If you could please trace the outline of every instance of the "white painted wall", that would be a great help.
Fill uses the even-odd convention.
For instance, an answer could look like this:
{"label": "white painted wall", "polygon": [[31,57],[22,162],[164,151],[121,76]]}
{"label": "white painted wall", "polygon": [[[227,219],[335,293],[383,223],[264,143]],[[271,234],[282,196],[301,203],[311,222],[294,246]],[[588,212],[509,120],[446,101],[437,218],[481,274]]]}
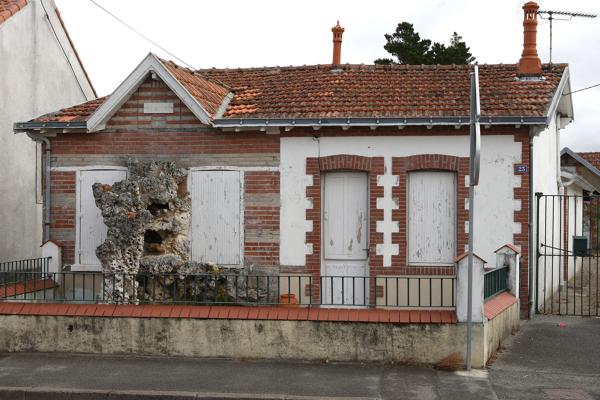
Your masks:
{"label": "white painted wall", "polygon": [[[377,230],[383,233],[384,243],[377,243],[377,254],[383,255],[385,265],[390,266],[391,256],[399,253],[398,245],[391,242],[392,232],[398,232],[403,221],[392,221],[392,209],[398,205],[392,197],[392,187],[398,185],[398,177],[391,174],[392,157],[401,157],[429,153],[468,157],[469,143],[467,136],[434,136],[378,137],[365,137],[281,138],[281,228],[280,260],[282,265],[305,266],[305,256],[313,250],[305,242],[305,233],[312,230],[312,222],[305,220],[305,210],[313,206],[306,197],[306,187],[312,185],[312,177],[306,174],[306,158],[342,154],[351,154],[371,157],[382,156],[385,161],[385,175],[378,177],[378,184],[384,188],[384,197],[377,200],[377,207],[384,210],[384,221],[377,221]],[[510,135],[484,136],[482,140],[480,183],[476,190],[475,227],[476,231],[475,252],[489,262],[494,263],[494,251],[502,245],[513,242],[513,236],[521,227],[514,222],[514,212],[521,206],[513,200],[513,188],[520,186],[520,177],[514,176],[514,163],[521,163],[521,145]],[[458,182],[459,186],[469,182]]]}
{"label": "white painted wall", "polygon": [[[40,0],[30,0],[28,5],[0,25],[0,166],[0,226],[4,227],[0,244],[0,260],[27,258],[38,255],[41,242],[42,222],[42,212],[41,197],[36,198],[36,165],[40,161],[36,156],[36,145],[23,133],[15,135],[12,128],[14,122],[26,121],[39,115],[94,98],[93,91],[87,81],[54,11],[55,7],[53,0],[44,0],[43,4],[48,11],[50,22],[46,17]],[[54,27],[75,71],[71,69],[50,26]]]}
{"label": "white painted wall", "polygon": [[[541,304],[542,298],[551,296],[551,287],[558,288],[561,271],[561,250],[569,244],[564,242],[561,234],[565,231],[560,227],[563,224],[561,198],[541,198],[539,208],[539,216],[537,200],[534,194],[538,192],[548,195],[563,194],[563,189],[559,186],[560,172],[560,131],[555,118],[553,118],[547,128],[533,137],[532,142],[532,197],[531,201],[532,217],[532,227],[531,236],[533,240],[530,244],[530,263],[533,267],[533,279],[530,283],[530,291],[538,291],[538,298]],[[536,261],[537,247],[541,242],[552,247],[540,248],[541,254],[548,254],[551,256],[541,257]],[[555,210],[554,217],[551,213],[553,205]],[[540,282],[540,287],[536,288],[536,282]],[[537,235],[539,222],[539,242]]]}

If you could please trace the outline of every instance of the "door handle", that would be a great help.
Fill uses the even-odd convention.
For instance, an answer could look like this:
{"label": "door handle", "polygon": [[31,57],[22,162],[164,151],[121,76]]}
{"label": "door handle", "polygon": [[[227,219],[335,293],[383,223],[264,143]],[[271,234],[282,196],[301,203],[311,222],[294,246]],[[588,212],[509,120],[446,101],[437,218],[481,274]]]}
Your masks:
{"label": "door handle", "polygon": [[368,258],[370,255],[370,249],[368,248],[364,248],[363,251],[365,251]]}

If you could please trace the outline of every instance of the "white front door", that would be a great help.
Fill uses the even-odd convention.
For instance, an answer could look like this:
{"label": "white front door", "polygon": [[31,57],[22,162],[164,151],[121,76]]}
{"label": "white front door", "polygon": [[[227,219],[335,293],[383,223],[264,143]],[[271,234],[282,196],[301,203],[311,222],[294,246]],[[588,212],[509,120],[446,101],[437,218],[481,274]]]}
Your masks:
{"label": "white front door", "polygon": [[100,266],[100,262],[96,256],[96,248],[106,240],[107,228],[103,221],[100,209],[96,205],[92,190],[93,183],[99,183],[112,185],[116,182],[126,179],[127,171],[123,170],[88,170],[80,172],[79,189],[79,249],[78,247],[79,264],[83,265]]}
{"label": "white front door", "polygon": [[358,306],[368,304],[369,287],[368,276],[368,184],[368,174],[359,172],[332,172],[324,175],[322,189],[323,193],[322,240],[323,256],[321,272],[322,303],[336,305],[354,305]]}

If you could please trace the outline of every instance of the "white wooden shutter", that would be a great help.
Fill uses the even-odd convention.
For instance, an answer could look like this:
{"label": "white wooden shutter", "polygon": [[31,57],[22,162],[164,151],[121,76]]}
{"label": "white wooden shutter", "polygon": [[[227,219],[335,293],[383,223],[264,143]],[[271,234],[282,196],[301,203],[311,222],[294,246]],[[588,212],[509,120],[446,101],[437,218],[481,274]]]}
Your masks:
{"label": "white wooden shutter", "polygon": [[106,239],[107,229],[105,225],[99,208],[96,206],[92,190],[93,183],[112,184],[125,179],[127,172],[123,170],[90,170],[80,172],[79,191],[79,207],[80,211],[79,228],[79,263],[82,265],[100,265],[100,262],[96,256],[95,252],[97,247]]}
{"label": "white wooden shutter", "polygon": [[240,171],[193,171],[192,176],[192,260],[203,262],[213,262],[224,265],[239,265],[241,261],[241,238],[240,234],[241,226],[240,214],[241,204]]}
{"label": "white wooden shutter", "polygon": [[408,214],[409,241],[408,246],[409,264],[443,265],[452,264],[456,253],[456,173],[437,171],[417,171],[409,173]]}

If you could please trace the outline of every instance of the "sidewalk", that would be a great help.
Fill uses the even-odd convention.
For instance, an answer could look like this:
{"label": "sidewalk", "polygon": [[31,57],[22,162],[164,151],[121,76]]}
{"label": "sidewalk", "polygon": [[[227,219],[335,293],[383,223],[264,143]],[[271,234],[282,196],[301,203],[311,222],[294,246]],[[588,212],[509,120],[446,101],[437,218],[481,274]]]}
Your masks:
{"label": "sidewalk", "polygon": [[600,400],[600,318],[591,318],[550,316],[537,316],[522,326],[522,330],[514,337],[508,349],[501,354],[498,359],[489,369],[489,378],[497,394],[500,399],[521,400]]}
{"label": "sidewalk", "polygon": [[319,399],[432,399],[496,399],[485,376],[481,378],[472,378],[430,369],[370,364],[320,364],[296,362],[239,361],[215,359],[157,358],[126,356],[112,356],[20,353],[0,355],[0,399],[156,399],[294,399],[298,400]]}

